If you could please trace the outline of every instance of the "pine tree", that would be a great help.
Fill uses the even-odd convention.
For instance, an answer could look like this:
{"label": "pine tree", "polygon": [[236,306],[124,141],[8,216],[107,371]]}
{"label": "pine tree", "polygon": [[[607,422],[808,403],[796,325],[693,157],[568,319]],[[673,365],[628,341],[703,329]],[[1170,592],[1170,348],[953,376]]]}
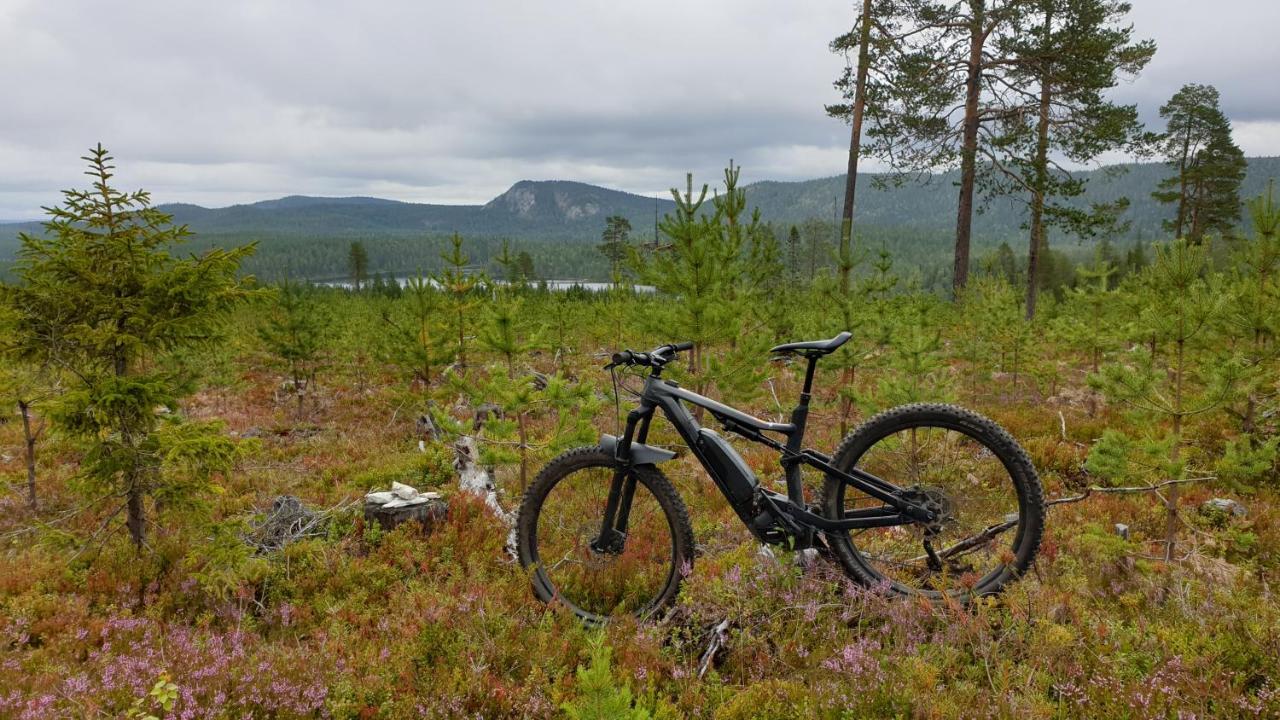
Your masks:
{"label": "pine tree", "polygon": [[748,289],[748,294],[752,299],[750,306],[753,316],[770,331],[774,340],[780,342],[790,337],[795,321],[793,310],[794,285],[788,281],[786,267],[782,259],[782,253],[772,226],[768,224],[758,224],[751,233],[749,255],[746,262]]}
{"label": "pine tree", "polygon": [[888,338],[883,373],[879,376],[876,403],[867,409],[924,401],[943,402],[951,400],[950,377],[942,353],[941,328],[937,318],[936,302],[929,296],[917,293],[904,297],[895,309],[896,325]]}
{"label": "pine tree", "polygon": [[630,245],[630,233],[632,229],[630,221],[625,216],[616,215],[606,218],[606,226],[601,235],[602,242],[597,246],[599,251],[604,255],[609,262],[611,280],[615,283],[620,282],[621,272],[625,262],[628,258],[628,249]]}
{"label": "pine tree", "polygon": [[[488,306],[485,323],[480,329],[479,340],[483,346],[501,356],[506,370],[505,382],[497,377],[490,378],[490,386],[496,397],[490,401],[499,403],[508,418],[513,418],[516,426],[520,472],[520,488],[524,488],[528,485],[529,465],[529,418],[535,394],[531,376],[517,372],[517,361],[535,346],[533,339],[521,326],[521,298],[517,296],[513,285],[496,287],[492,301]],[[509,253],[504,242],[503,250],[496,260],[509,275],[517,260]]]}
{"label": "pine tree", "polygon": [[[749,393],[763,376],[745,355],[759,351],[759,339],[742,322],[752,297],[752,283],[749,269],[752,237],[759,238],[760,217],[757,210],[746,221],[746,192],[738,186],[740,169],[731,162],[724,172],[724,193],[717,192],[712,201],[713,213],[702,212],[709,188],[704,184],[698,196],[694,197],[692,174],[687,175],[687,189],[683,194],[673,188],[677,213],[664,217],[659,229],[672,243],[644,256],[636,256],[639,276],[662,293],[681,297],[663,331],[681,339],[692,340],[696,345],[689,355],[688,371],[693,374],[696,391],[705,393],[710,385],[715,384],[723,391]],[[712,359],[710,349],[723,342],[732,351]]]}
{"label": "pine tree", "polygon": [[801,230],[806,248],[806,258],[808,281],[812,284],[817,278],[819,269],[823,266],[823,262],[828,256],[827,231],[829,227],[826,223],[816,218],[809,218],[802,223]]}
{"label": "pine tree", "polygon": [[535,281],[538,279],[537,273],[532,256],[526,251],[522,250],[518,254],[512,267],[512,271],[516,281],[522,283],[527,283]]}
{"label": "pine tree", "polygon": [[1005,40],[1023,33],[1026,15],[1034,0],[904,0],[894,16],[880,19],[887,31],[884,41],[896,49],[885,60],[887,81],[877,100],[879,109],[868,133],[868,152],[887,161],[899,176],[927,174],[941,168],[959,168],[953,272],[953,290],[957,295],[967,282],[980,153],[992,135],[982,129],[1006,117],[1008,98],[1003,94],[1017,59],[1004,51]]}
{"label": "pine tree", "polygon": [[362,291],[362,285],[367,276],[368,266],[369,261],[367,252],[362,242],[355,241],[350,244],[348,255],[348,267],[353,286],[356,292]]}
{"label": "pine tree", "polygon": [[[1095,374],[1100,371],[1105,354],[1114,349],[1117,340],[1114,329],[1120,324],[1115,316],[1118,305],[1111,287],[1113,278],[1117,271],[1117,265],[1108,259],[1103,249],[1099,248],[1091,265],[1077,268],[1078,284],[1068,292],[1058,315],[1052,322],[1052,334],[1070,348],[1085,353],[1088,372]],[[1088,414],[1093,417],[1097,410],[1096,397],[1091,393],[1087,403]]]}
{"label": "pine tree", "polygon": [[1144,243],[1138,241],[1125,253],[1124,260],[1121,270],[1120,276],[1122,277],[1139,273],[1148,266],[1148,261]]}
{"label": "pine tree", "polygon": [[1085,192],[1085,181],[1057,165],[1060,158],[1080,166],[1109,151],[1137,147],[1143,136],[1135,105],[1116,105],[1105,96],[1123,78],[1136,76],[1154,56],[1155,43],[1132,41],[1132,27],[1122,24],[1130,4],[1113,0],[1035,0],[1019,20],[1025,31],[996,39],[1001,53],[1009,58],[1010,70],[998,93],[1002,113],[993,128],[994,140],[978,147],[990,165],[979,181],[992,196],[1017,198],[1028,206],[1030,238],[1026,279],[1026,317],[1033,318],[1044,276],[1042,262],[1047,246],[1047,227],[1056,226],[1086,238],[1115,225],[1120,212],[1128,206],[1127,199],[1086,209],[1069,201]]}
{"label": "pine tree", "polygon": [[515,376],[517,359],[534,347],[533,339],[521,326],[520,320],[523,315],[521,311],[522,300],[507,288],[503,288],[496,292],[492,301],[488,305],[484,324],[479,329],[478,338],[484,347],[502,357],[504,366],[510,378]]}
{"label": "pine tree", "polygon": [[957,336],[958,356],[965,364],[970,396],[986,399],[992,396],[990,382],[994,371],[1005,371],[1018,364],[1021,357],[1016,358],[1027,339],[1026,322],[1021,313],[1017,290],[1007,279],[999,275],[979,275],[959,296],[956,308],[958,319],[955,330]]}
{"label": "pine tree", "polygon": [[1189,84],[1182,87],[1159,112],[1167,124],[1166,132],[1158,138],[1158,147],[1176,174],[1161,182],[1153,197],[1163,203],[1176,205],[1175,216],[1164,223],[1164,227],[1178,238],[1185,237],[1198,244],[1207,232],[1231,233],[1240,218],[1239,189],[1247,167],[1242,151],[1232,141],[1230,123],[1219,107],[1219,93],[1213,86]]}
{"label": "pine tree", "polygon": [[466,350],[467,332],[467,313],[475,304],[474,291],[483,283],[484,277],[467,272],[470,260],[462,249],[463,239],[455,232],[451,238],[451,250],[441,256],[446,266],[435,279],[445,294],[456,332],[456,357],[459,365],[465,367],[467,362]]}
{"label": "pine tree", "polygon": [[[52,367],[45,361],[42,366],[24,361],[6,341],[0,341],[0,381],[0,405],[6,413],[16,410],[22,424],[24,457],[26,472],[28,506],[34,511],[38,506],[37,479],[37,445],[46,430],[47,424],[44,409],[60,392],[60,382]],[[0,305],[0,337],[11,340],[15,337],[11,318],[7,318],[6,307]]]}
{"label": "pine tree", "polygon": [[839,283],[841,295],[850,295],[856,190],[862,146],[864,122],[868,114],[874,115],[881,109],[876,100],[885,92],[885,80],[879,72],[883,57],[893,51],[894,43],[887,37],[885,20],[891,21],[902,12],[902,7],[894,0],[862,0],[860,12],[852,30],[835,38],[830,45],[831,51],[847,55],[856,52],[857,62],[849,65],[834,85],[849,103],[827,106],[827,114],[847,120],[850,125],[850,139],[839,243],[837,254],[840,271]]}
{"label": "pine tree", "polygon": [[1204,248],[1179,239],[1167,246],[1157,247],[1156,261],[1145,274],[1146,286],[1140,296],[1143,304],[1130,330],[1132,339],[1149,341],[1149,351],[1135,350],[1120,361],[1107,364],[1089,380],[1092,386],[1130,409],[1145,432],[1135,437],[1109,429],[1090,452],[1088,468],[1102,476],[1117,479],[1135,478],[1170,483],[1161,496],[1166,510],[1164,559],[1173,560],[1179,524],[1179,484],[1190,478],[1185,435],[1188,421],[1220,406],[1239,372],[1236,360],[1211,359],[1205,349],[1212,341],[1209,331],[1222,310],[1224,295],[1204,278],[1208,255]]}
{"label": "pine tree", "polygon": [[1021,276],[1014,253],[1008,243],[1002,241],[988,262],[988,272],[1003,278],[1011,284],[1017,284]]}
{"label": "pine tree", "polygon": [[1280,207],[1275,200],[1273,183],[1265,194],[1251,200],[1248,204],[1253,236],[1242,243],[1237,250],[1226,315],[1229,337],[1241,337],[1244,341],[1235,348],[1242,354],[1243,372],[1235,405],[1231,412],[1238,418],[1249,447],[1257,447],[1258,419],[1274,413],[1276,393],[1273,384],[1275,362],[1280,356],[1280,276]]}
{"label": "pine tree", "polygon": [[249,279],[236,279],[241,261],[253,251],[252,246],[213,250],[180,259],[170,253],[191,235],[185,226],[172,226],[170,216],[152,207],[148,192],[123,193],[111,186],[113,159],[100,144],[85,157],[93,183],[90,189],[64,191],[62,206],[46,208],[45,236],[22,235],[16,272],[21,284],[4,287],[4,299],[14,316],[13,350],[26,361],[51,366],[67,380],[52,417],[57,428],[86,448],[80,470],[90,487],[109,490],[123,501],[127,530],[139,555],[148,535],[147,499],[161,495],[173,507],[196,498],[216,471],[230,467],[235,444],[211,425],[185,422],[174,410],[193,386],[193,377],[176,360],[174,352],[212,346],[229,312],[250,297]]}
{"label": "pine tree", "polygon": [[443,302],[440,291],[420,272],[407,280],[400,301],[382,308],[381,315],[389,330],[382,336],[383,356],[406,371],[411,378],[429,387],[435,378],[437,370],[452,360],[454,349],[449,346],[445,329],[438,322]]}
{"label": "pine tree", "polygon": [[787,264],[792,278],[798,279],[800,276],[800,248],[801,240],[798,226],[792,225],[788,231],[787,244]]}
{"label": "pine tree", "polygon": [[330,338],[332,325],[329,313],[321,304],[314,288],[287,279],[277,289],[274,303],[264,323],[259,329],[259,336],[268,350],[287,375],[287,390],[296,397],[297,405],[296,412],[300,418],[304,412],[306,398],[314,395],[317,375],[327,362],[327,343]]}

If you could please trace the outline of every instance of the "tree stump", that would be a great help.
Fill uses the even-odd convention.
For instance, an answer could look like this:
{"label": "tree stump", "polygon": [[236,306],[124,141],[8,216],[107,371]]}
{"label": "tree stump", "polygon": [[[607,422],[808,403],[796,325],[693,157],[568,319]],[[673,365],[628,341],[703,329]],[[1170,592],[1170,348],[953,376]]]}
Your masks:
{"label": "tree stump", "polygon": [[448,505],[446,499],[438,498],[422,503],[389,508],[382,504],[366,501],[364,505],[364,515],[366,522],[376,522],[385,530],[390,530],[406,522],[415,521],[421,523],[423,533],[430,531],[436,523],[444,519]]}

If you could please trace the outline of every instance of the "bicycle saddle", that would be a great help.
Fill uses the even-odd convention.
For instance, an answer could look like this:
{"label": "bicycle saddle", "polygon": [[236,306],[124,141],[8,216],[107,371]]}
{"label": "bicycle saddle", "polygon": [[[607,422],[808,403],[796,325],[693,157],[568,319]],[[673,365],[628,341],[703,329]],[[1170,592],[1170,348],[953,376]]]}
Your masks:
{"label": "bicycle saddle", "polygon": [[805,341],[784,344],[773,347],[769,352],[774,353],[794,353],[807,356],[819,356],[828,354],[839,348],[853,336],[850,332],[845,331],[828,340]]}

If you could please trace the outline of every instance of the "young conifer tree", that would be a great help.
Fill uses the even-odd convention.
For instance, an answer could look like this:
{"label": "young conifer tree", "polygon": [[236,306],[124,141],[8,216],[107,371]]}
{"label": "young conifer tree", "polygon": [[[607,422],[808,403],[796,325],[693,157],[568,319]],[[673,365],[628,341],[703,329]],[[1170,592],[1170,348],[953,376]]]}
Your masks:
{"label": "young conifer tree", "polygon": [[60,392],[58,376],[47,361],[37,364],[21,359],[8,341],[14,340],[13,318],[9,317],[8,308],[0,303],[0,337],[7,340],[0,340],[0,406],[5,414],[15,409],[22,425],[24,457],[26,468],[27,499],[29,508],[34,511],[38,506],[37,479],[37,446],[47,427],[44,409]]}
{"label": "young conifer tree", "polygon": [[17,267],[18,285],[4,287],[4,300],[15,316],[14,349],[25,360],[52,365],[67,381],[52,418],[58,429],[86,448],[80,470],[89,486],[121,499],[128,532],[139,555],[148,537],[148,499],[163,496],[170,507],[195,498],[217,471],[228,467],[234,456],[234,443],[210,425],[182,421],[178,402],[194,388],[194,377],[169,361],[175,352],[214,343],[229,312],[250,297],[250,280],[236,277],[242,260],[253,251],[252,246],[211,250],[181,259],[170,253],[191,235],[186,227],[172,225],[170,216],[152,207],[146,191],[122,192],[112,186],[113,159],[100,144],[85,157],[92,188],[64,191],[62,206],[46,208],[45,235],[22,235]]}
{"label": "young conifer tree", "polygon": [[421,272],[407,280],[400,298],[382,309],[381,316],[388,329],[381,337],[384,358],[403,370],[410,378],[429,387],[442,367],[453,359],[454,348],[449,346],[446,330],[439,321],[444,304],[442,293]]}
{"label": "young conifer tree", "polygon": [[471,259],[462,250],[463,238],[455,232],[451,238],[451,250],[441,255],[446,265],[435,279],[445,295],[450,314],[454,321],[454,329],[456,333],[456,358],[459,366],[466,367],[468,312],[475,304],[474,291],[483,284],[484,277],[467,271]]}
{"label": "young conifer tree", "polygon": [[[828,278],[820,287],[828,303],[840,310],[828,314],[839,319],[839,327],[827,331],[853,331],[854,337],[832,356],[833,366],[841,369],[842,377],[837,392],[839,398],[840,434],[844,435],[850,430],[855,406],[861,404],[868,409],[872,408],[872,399],[864,396],[858,385],[858,370],[870,366],[893,372],[890,348],[895,336],[895,329],[905,320],[909,322],[911,315],[901,313],[893,304],[891,294],[900,281],[893,269],[892,255],[883,247],[871,263],[871,272],[864,278],[856,279],[850,293],[841,293],[833,279]],[[859,252],[850,256],[861,264],[866,252]]]}
{"label": "young conifer tree", "polygon": [[[1280,445],[1280,437],[1266,437],[1262,419],[1276,415],[1277,408],[1275,387],[1276,363],[1280,356],[1280,251],[1280,206],[1276,202],[1273,186],[1269,185],[1267,193],[1250,201],[1248,205],[1253,235],[1241,244],[1236,253],[1236,265],[1225,313],[1228,336],[1241,338],[1232,351],[1239,353],[1242,364],[1240,381],[1227,412],[1239,421],[1242,437],[1228,443],[1226,456],[1218,467],[1219,475],[1244,490],[1256,486],[1258,478],[1274,467]],[[1224,342],[1222,347],[1230,347],[1231,343]]]}
{"label": "young conifer tree", "polygon": [[675,214],[665,216],[659,226],[660,232],[671,240],[669,244],[656,248],[646,257],[637,257],[639,276],[662,293],[680,297],[682,301],[675,305],[670,319],[670,332],[682,339],[694,341],[694,347],[689,354],[688,370],[698,378],[695,384],[696,391],[706,392],[704,357],[707,346],[727,339],[732,315],[720,297],[726,283],[723,261],[727,254],[718,226],[720,217],[702,212],[709,188],[704,184],[698,196],[693,196],[693,178],[691,173],[686,176],[687,190],[682,194],[673,188],[672,195],[676,204]]}
{"label": "young conifer tree", "polygon": [[[752,274],[753,260],[777,273],[776,255],[763,234],[758,210],[747,216],[745,191],[738,186],[741,168],[731,162],[724,172],[724,188],[712,197],[712,213],[704,210],[709,187],[704,184],[698,196],[694,197],[692,175],[687,175],[687,189],[683,194],[672,188],[677,213],[664,217],[659,230],[672,241],[644,257],[636,256],[640,276],[662,294],[680,297],[662,330],[673,340],[692,340],[696,345],[689,355],[688,371],[692,374],[695,390],[704,394],[713,385],[728,396],[741,401],[761,392],[762,372],[758,370],[760,356],[769,345],[761,334],[757,333],[750,308],[758,296],[763,274]],[[728,351],[712,351],[718,345],[726,347]]]}
{"label": "young conifer tree", "polygon": [[327,362],[327,344],[332,335],[331,315],[321,303],[314,288],[294,281],[286,280],[278,287],[274,303],[264,323],[259,329],[259,335],[268,351],[284,370],[288,380],[288,392],[296,397],[298,418],[304,414],[306,397],[314,397],[316,378]]}
{"label": "young conifer tree", "polygon": [[1178,504],[1181,483],[1190,480],[1190,460],[1185,438],[1187,423],[1221,405],[1238,375],[1238,360],[1213,357],[1211,329],[1222,312],[1225,296],[1212,277],[1206,279],[1207,250],[1182,239],[1165,246],[1158,246],[1156,261],[1146,274],[1146,285],[1141,294],[1142,307],[1130,329],[1131,339],[1150,343],[1146,350],[1137,348],[1115,362],[1104,364],[1100,372],[1090,377],[1090,384],[1132,412],[1143,432],[1131,436],[1118,430],[1108,430],[1091,450],[1087,467],[1101,476],[1118,480],[1145,481],[1160,488],[1166,512],[1163,558],[1173,560],[1180,519]]}
{"label": "young conifer tree", "polygon": [[[1083,353],[1086,359],[1088,373],[1099,373],[1104,356],[1116,346],[1117,338],[1114,329],[1120,325],[1115,313],[1120,304],[1116,302],[1116,292],[1110,289],[1112,279],[1118,268],[1100,252],[1096,252],[1092,265],[1077,268],[1078,284],[1068,291],[1057,315],[1051,323],[1052,336],[1064,343],[1067,347]],[[1087,404],[1088,413],[1091,418],[1097,411],[1097,396],[1091,391]]]}
{"label": "young conifer tree", "polygon": [[[495,285],[484,323],[479,329],[478,338],[484,347],[502,357],[505,374],[491,374],[488,383],[488,401],[497,403],[515,427],[517,442],[516,448],[519,460],[520,488],[524,488],[528,485],[530,465],[530,414],[535,411],[536,391],[531,374],[519,372],[518,366],[535,344],[531,335],[521,323],[523,301],[513,285]],[[504,242],[501,253],[496,259],[502,270],[509,274],[517,259],[510,253],[508,245]]]}

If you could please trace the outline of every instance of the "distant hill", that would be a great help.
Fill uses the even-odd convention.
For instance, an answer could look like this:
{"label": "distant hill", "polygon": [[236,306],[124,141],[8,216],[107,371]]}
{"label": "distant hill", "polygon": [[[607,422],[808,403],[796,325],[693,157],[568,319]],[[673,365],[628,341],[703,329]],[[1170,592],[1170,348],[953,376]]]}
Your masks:
{"label": "distant hill", "polygon": [[[910,183],[898,187],[878,188],[876,181],[886,177],[870,174],[859,178],[857,217],[860,223],[877,228],[901,226],[950,230],[954,227],[958,173],[947,173],[931,177],[924,184]],[[1171,173],[1162,162],[1110,166],[1080,173],[1087,181],[1087,191],[1081,203],[1110,202],[1127,196],[1132,204],[1125,217],[1132,224],[1131,239],[1149,239],[1164,237],[1160,222],[1171,215],[1171,207],[1159,204],[1150,197],[1158,182]],[[845,179],[843,174],[835,177],[796,182],[763,181],[747,186],[748,202],[760,208],[763,218],[784,224],[800,223],[809,218],[832,218],[836,204],[843,195]],[[1020,235],[1025,213],[1021,206],[1006,199],[993,201],[975,219],[976,234]],[[1241,193],[1243,199],[1265,192],[1268,179],[1280,179],[1280,157],[1250,158],[1248,172]]]}
{"label": "distant hill", "polygon": [[[655,216],[673,212],[674,202],[576,182],[523,180],[484,205],[441,205],[412,203],[368,197],[319,197],[293,196],[219,209],[187,204],[160,205],[198,234],[192,249],[257,241],[260,249],[249,269],[264,275],[333,276],[343,273],[346,246],[355,239],[366,242],[374,269],[397,272],[436,268],[445,237],[456,231],[467,238],[470,255],[482,265],[491,257],[503,238],[534,256],[537,266],[562,277],[601,277],[604,265],[597,253],[569,252],[569,247],[597,243],[607,216],[622,215],[631,221],[635,238],[652,238]],[[927,182],[881,187],[882,176],[868,175],[859,179],[858,225],[862,236],[880,241],[918,263],[922,252],[945,260],[954,223],[955,173],[932,176]],[[748,201],[784,234],[787,226],[808,224],[809,232],[830,234],[843,192],[844,175],[798,182],[762,181],[746,186]],[[1149,194],[1169,171],[1163,164],[1135,164],[1086,172],[1089,190],[1083,202],[1108,201],[1127,196],[1133,203],[1126,217],[1132,224],[1129,239],[1146,240],[1164,237],[1159,223],[1170,211],[1152,200]],[[1024,209],[1005,199],[989,204],[975,220],[975,244],[980,248],[1006,240],[1017,244],[1023,236]],[[1242,196],[1249,197],[1262,192],[1268,179],[1280,176],[1280,158],[1251,158]],[[13,258],[18,231],[40,232],[39,222],[0,225],[0,263]],[[825,221],[828,231],[811,229]]]}

